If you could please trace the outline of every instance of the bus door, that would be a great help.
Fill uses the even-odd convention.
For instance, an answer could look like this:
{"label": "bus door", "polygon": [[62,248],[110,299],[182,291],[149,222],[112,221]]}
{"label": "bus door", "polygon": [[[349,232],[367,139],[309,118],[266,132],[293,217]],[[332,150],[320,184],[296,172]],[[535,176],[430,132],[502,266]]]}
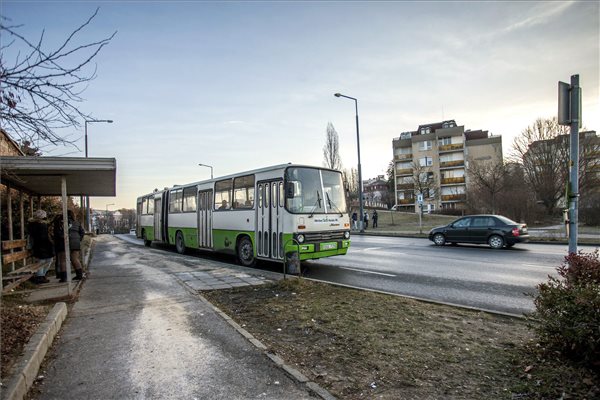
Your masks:
{"label": "bus door", "polygon": [[136,217],[136,237],[141,237],[141,216],[143,212],[142,209],[142,200],[141,198],[137,200]]}
{"label": "bus door", "polygon": [[158,241],[162,241],[162,199],[160,198],[155,198],[154,201],[154,240]]}
{"label": "bus door", "polygon": [[198,232],[198,246],[201,248],[213,248],[212,237],[212,220],[213,198],[213,190],[198,191],[197,208],[197,214],[198,222],[197,220]]}
{"label": "bus door", "polygon": [[283,203],[284,197],[283,184],[283,180],[275,180],[271,181],[263,181],[258,183],[258,199],[256,229],[256,241],[257,255],[263,257],[280,260],[283,259]]}

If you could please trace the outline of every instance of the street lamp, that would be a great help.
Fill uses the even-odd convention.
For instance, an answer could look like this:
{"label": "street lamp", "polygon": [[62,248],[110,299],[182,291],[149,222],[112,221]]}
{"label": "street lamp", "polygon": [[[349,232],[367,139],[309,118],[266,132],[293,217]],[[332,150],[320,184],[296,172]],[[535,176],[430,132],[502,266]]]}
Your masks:
{"label": "street lamp", "polygon": [[359,189],[358,187],[359,195],[359,211],[360,221],[359,219],[360,232],[364,232],[364,220],[363,213],[364,215],[363,200],[363,195],[362,184],[363,186],[362,178],[361,165],[360,150],[359,127],[358,108],[357,103],[357,99],[349,96],[344,95],[339,93],[335,93],[334,96],[339,98],[341,97],[353,100],[355,103],[356,125],[357,142],[358,158],[358,173]]}
{"label": "street lamp", "polygon": [[213,168],[212,166],[200,163],[197,165],[202,166],[210,168],[211,172],[211,179],[213,179]]}
{"label": "street lamp", "polygon": [[[88,142],[87,127],[88,123],[101,123],[99,122],[108,123],[113,123],[113,120],[100,120],[94,119],[92,120],[85,120],[84,124],[85,128],[85,158],[88,158]],[[90,205],[89,202],[89,196],[86,195],[85,203],[87,224],[88,232],[91,232]]]}

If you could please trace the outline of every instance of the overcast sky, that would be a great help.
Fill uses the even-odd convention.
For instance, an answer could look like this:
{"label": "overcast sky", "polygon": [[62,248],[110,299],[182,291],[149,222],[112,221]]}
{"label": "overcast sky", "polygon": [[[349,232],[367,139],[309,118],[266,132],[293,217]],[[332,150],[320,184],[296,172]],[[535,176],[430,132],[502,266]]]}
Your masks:
{"label": "overcast sky", "polygon": [[[505,156],[511,150],[513,138],[539,117],[550,118],[557,114],[557,81],[569,82],[571,74],[579,74],[583,93],[583,123],[589,129],[599,129],[599,2],[196,2],[107,1],[42,2],[2,0],[0,14],[23,26],[18,31],[34,42],[45,28],[45,42],[50,49],[101,7],[95,22],[78,36],[78,44],[95,41],[119,31],[110,44],[96,57],[97,77],[83,93],[82,109],[100,119],[113,119],[115,123],[88,125],[89,156],[117,158],[117,198],[92,198],[93,208],[135,208],[135,197],[158,188],[210,178],[210,169],[197,166],[201,163],[212,165],[216,176],[287,162],[322,165],[326,125],[332,122],[340,136],[342,161],[345,168],[356,167],[357,161],[354,102],[332,96],[336,91],[358,98],[363,179],[383,174],[392,156],[392,140],[402,132],[416,129],[418,125],[452,119],[467,129],[483,129],[502,136]],[[44,148],[45,155],[83,156],[83,128],[64,132],[78,139],[79,148]]]}

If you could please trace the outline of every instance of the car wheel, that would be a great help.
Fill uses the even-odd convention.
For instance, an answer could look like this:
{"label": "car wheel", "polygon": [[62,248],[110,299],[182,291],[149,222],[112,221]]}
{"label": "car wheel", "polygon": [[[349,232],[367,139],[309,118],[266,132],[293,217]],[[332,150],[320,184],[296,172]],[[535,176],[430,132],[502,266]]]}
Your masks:
{"label": "car wheel", "polygon": [[178,231],[176,235],[176,251],[180,254],[184,254],[186,249],[183,235],[181,231]]}
{"label": "car wheel", "polygon": [[433,241],[435,244],[439,246],[443,246],[445,244],[446,240],[444,235],[440,233],[436,233],[433,237]]}
{"label": "car wheel", "polygon": [[488,243],[491,248],[496,249],[500,249],[504,247],[504,240],[501,236],[497,235],[493,235],[488,238]]}
{"label": "car wheel", "polygon": [[245,236],[238,243],[237,250],[237,254],[240,264],[246,267],[250,267],[255,266],[256,260],[254,256],[252,243],[250,239]]}

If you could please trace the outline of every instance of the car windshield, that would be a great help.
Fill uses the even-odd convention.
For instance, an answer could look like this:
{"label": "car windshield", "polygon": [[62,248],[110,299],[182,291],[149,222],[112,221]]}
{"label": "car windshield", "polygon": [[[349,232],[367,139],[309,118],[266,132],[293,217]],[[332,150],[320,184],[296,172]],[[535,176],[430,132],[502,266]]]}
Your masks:
{"label": "car windshield", "polygon": [[507,225],[519,225],[518,223],[503,216],[496,216],[496,218],[500,220],[503,223]]}
{"label": "car windshield", "polygon": [[286,176],[286,208],[293,213],[305,213],[309,214],[316,213],[334,214],[347,213],[346,208],[345,193],[341,173],[336,171],[323,170],[312,168],[293,167],[287,169]]}

